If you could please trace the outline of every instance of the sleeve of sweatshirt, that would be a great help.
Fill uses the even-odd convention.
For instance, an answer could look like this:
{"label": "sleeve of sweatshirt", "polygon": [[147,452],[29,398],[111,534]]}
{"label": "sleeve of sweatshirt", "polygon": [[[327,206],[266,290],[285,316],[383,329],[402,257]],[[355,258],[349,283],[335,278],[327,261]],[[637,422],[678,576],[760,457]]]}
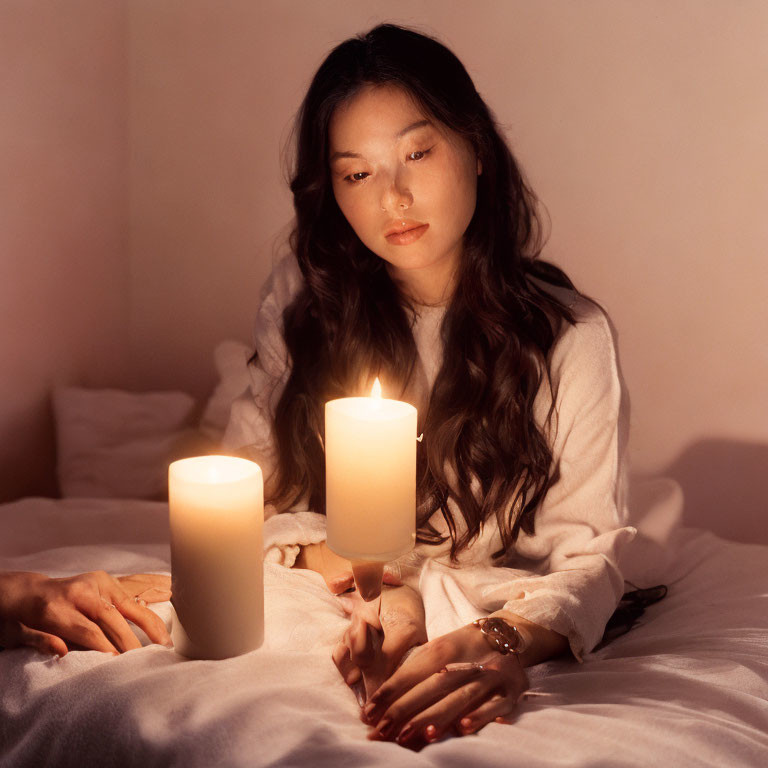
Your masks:
{"label": "sleeve of sweatshirt", "polygon": [[[258,359],[248,365],[250,379],[248,391],[233,402],[229,422],[222,441],[223,449],[252,459],[261,467],[265,484],[275,472],[278,460],[274,435],[274,417],[277,405],[290,373],[290,364],[283,334],[283,312],[299,292],[303,284],[303,278],[294,256],[290,253],[276,265],[264,289],[254,331],[254,341]],[[277,514],[275,507],[269,504],[265,505],[264,550],[266,560],[289,567],[293,566],[301,546],[324,541],[326,537],[325,516],[310,511],[303,499],[290,510]]]}
{"label": "sleeve of sweatshirt", "polygon": [[567,327],[554,347],[550,367],[557,417],[552,451],[559,473],[536,514],[534,535],[521,534],[516,546],[516,555],[541,564],[536,570],[541,574],[501,581],[484,592],[484,599],[513,613],[566,636],[575,657],[579,660],[599,642],[606,624],[623,593],[624,581],[617,563],[619,550],[635,536],[636,530],[627,525],[626,490],[626,449],[628,426],[628,403],[618,368],[614,340],[608,320],[600,309],[584,300],[578,324]]}

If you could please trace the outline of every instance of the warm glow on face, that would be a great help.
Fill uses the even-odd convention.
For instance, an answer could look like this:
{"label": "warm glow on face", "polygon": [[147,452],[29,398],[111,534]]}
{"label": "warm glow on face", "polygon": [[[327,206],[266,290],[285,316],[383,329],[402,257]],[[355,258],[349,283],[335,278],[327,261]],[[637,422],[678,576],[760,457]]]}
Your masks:
{"label": "warm glow on face", "polygon": [[382,397],[382,389],[380,381],[377,376],[372,386],[371,395],[372,398],[381,399]]}
{"label": "warm glow on face", "polygon": [[[479,165],[470,143],[423,111],[410,96],[396,86],[363,87],[334,112],[329,127],[329,153],[343,155],[331,164],[333,192],[342,213],[361,241],[393,270],[391,274],[410,287],[412,269],[426,281],[432,281],[438,294],[459,263],[465,233],[475,211]],[[429,224],[427,231],[411,244],[395,244],[387,239],[387,233],[403,218],[413,226]]]}

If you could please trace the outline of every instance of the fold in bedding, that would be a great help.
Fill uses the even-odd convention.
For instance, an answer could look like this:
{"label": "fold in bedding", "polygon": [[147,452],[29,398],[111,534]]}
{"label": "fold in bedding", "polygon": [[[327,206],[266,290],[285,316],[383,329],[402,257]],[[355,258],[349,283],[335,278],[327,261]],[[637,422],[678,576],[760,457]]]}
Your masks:
{"label": "fold in bedding", "polygon": [[[707,533],[684,529],[677,534],[664,581],[671,587],[667,598],[648,609],[639,627],[585,658],[583,664],[561,659],[529,670],[532,690],[550,695],[524,699],[514,725],[491,724],[474,736],[446,738],[415,754],[393,743],[368,741],[353,692],[340,679],[329,654],[349,620],[316,573],[265,564],[266,640],[261,650],[226,661],[186,661],[164,647],[148,645],[115,658],[92,652],[71,652],[58,661],[24,648],[0,653],[0,766],[146,766],[388,765],[396,758],[402,765],[545,766],[644,766],[655,763],[679,766],[762,766],[768,756],[768,548],[727,542]],[[0,506],[0,569],[37,570],[58,576],[99,568],[115,573],[169,570],[167,507],[156,502],[28,499]],[[474,583],[463,583],[462,572],[431,565],[420,577],[431,638],[480,616]],[[168,621],[168,603],[155,608]]]}

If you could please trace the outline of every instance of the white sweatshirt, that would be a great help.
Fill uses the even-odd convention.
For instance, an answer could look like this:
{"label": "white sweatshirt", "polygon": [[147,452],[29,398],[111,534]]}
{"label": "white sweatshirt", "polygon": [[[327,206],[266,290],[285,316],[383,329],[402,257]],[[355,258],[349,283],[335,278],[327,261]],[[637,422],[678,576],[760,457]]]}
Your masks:
{"label": "white sweatshirt", "polygon": [[[480,536],[459,556],[458,566],[450,565],[450,539],[440,546],[417,544],[413,552],[396,562],[406,583],[413,583],[427,561],[449,568],[459,567],[465,579],[465,592],[488,613],[501,608],[566,636],[577,660],[596,645],[625,588],[617,563],[620,548],[634,537],[636,530],[627,525],[626,490],[626,455],[628,431],[628,401],[619,372],[611,326],[601,309],[570,291],[545,286],[569,307],[577,319],[575,327],[566,323],[552,351],[550,369],[556,416],[546,434],[560,473],[535,515],[535,535],[521,533],[512,552],[505,557],[504,567],[491,567],[491,554],[502,547],[495,517],[487,522]],[[266,480],[277,466],[272,427],[275,408],[290,372],[282,332],[282,312],[302,286],[303,278],[292,254],[278,263],[265,289],[254,333],[259,364],[249,366],[251,391],[234,402],[224,440],[226,450],[247,450],[261,466]],[[291,568],[302,545],[325,541],[325,517],[298,504],[291,512],[277,515],[273,506],[265,509],[265,558]],[[418,374],[429,391],[442,361],[439,331],[445,307],[420,307],[414,315],[413,331],[421,366]],[[536,399],[533,412],[541,428],[550,404],[549,388],[543,385]],[[447,527],[439,510],[430,521],[440,533],[447,536]],[[462,517],[452,500],[451,509],[459,534],[466,528]]]}

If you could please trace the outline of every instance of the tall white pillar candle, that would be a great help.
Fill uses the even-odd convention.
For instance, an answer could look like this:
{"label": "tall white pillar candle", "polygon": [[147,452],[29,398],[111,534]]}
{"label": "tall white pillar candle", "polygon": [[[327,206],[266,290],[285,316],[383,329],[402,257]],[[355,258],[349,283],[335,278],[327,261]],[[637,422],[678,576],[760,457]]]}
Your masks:
{"label": "tall white pillar candle", "polygon": [[415,543],[417,409],[404,402],[381,398],[379,389],[378,397],[344,398],[326,402],[325,411],[327,545],[337,554],[348,559],[384,562],[395,559],[411,550]]}
{"label": "tall white pillar candle", "polygon": [[172,603],[176,613],[171,634],[176,650],[184,656],[201,659],[221,659],[239,655],[258,648],[264,637],[263,556],[263,481],[260,466],[246,459],[224,456],[203,456],[173,462],[169,468],[169,498],[171,543]]}

